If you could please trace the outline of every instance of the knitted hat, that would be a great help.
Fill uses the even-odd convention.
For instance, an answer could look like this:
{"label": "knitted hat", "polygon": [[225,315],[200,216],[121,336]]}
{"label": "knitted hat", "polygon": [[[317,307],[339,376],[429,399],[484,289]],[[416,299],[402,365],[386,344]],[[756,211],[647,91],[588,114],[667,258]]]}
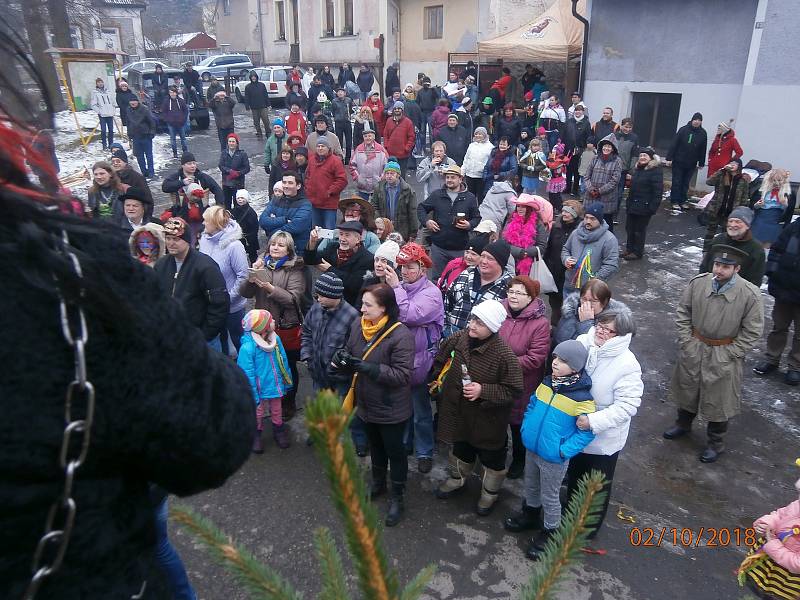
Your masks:
{"label": "knitted hat", "polygon": [[447,119],[453,118],[457,120],[458,120],[458,116],[457,114],[453,112],[454,113],[450,113],[447,118],[449,118]]}
{"label": "knitted hat", "polygon": [[477,254],[481,254],[488,243],[488,235],[478,235],[474,236],[469,240],[467,250],[470,250]]}
{"label": "knitted hat", "polygon": [[644,147],[639,149],[639,153],[646,153],[652,159],[655,155],[655,151],[652,147],[648,146],[649,147]]}
{"label": "knitted hat", "polygon": [[342,280],[333,272],[327,271],[318,277],[314,285],[314,293],[320,296],[333,299],[339,299],[343,297],[344,289]]}
{"label": "knitted hat", "polygon": [[470,314],[481,320],[492,333],[497,333],[505,320],[507,315],[506,309],[499,301],[492,299],[488,299],[473,307]]}
{"label": "knitted hat", "polygon": [[274,319],[269,311],[262,309],[254,309],[247,312],[242,319],[242,327],[245,332],[251,331],[255,333],[262,333],[265,331],[274,329]]}
{"label": "knitted hat", "polygon": [[537,130],[537,134],[539,135],[546,134],[546,129],[542,126],[540,126]]}
{"label": "knitted hat", "polygon": [[392,110],[398,110],[396,109],[404,110],[404,104],[403,102],[398,100],[397,102],[396,100],[392,106]]}
{"label": "knitted hat", "polygon": [[722,129],[723,132],[727,132],[731,130],[731,128],[729,124],[724,122],[720,122],[718,125],[718,128]]}
{"label": "knitted hat", "polygon": [[278,125],[285,128],[285,122],[282,118],[278,117],[273,120],[272,124],[273,126]]}
{"label": "knitted hat", "polygon": [[164,231],[166,236],[173,236],[178,237],[190,244],[192,243],[190,227],[186,221],[179,217],[172,217],[167,219],[164,225]]}
{"label": "knitted hat", "polygon": [[307,158],[308,156],[308,151],[307,147],[303,146],[300,146],[295,149],[295,157],[299,155],[302,155]]}
{"label": "knitted hat", "polygon": [[246,199],[244,200],[249,203],[250,199],[250,195],[248,191],[245,189],[241,189],[237,190],[235,198],[237,199],[242,198]]}
{"label": "knitted hat", "polygon": [[729,214],[728,219],[738,219],[746,223],[749,228],[751,226],[754,215],[753,211],[749,208],[745,206],[740,206],[736,208]]}
{"label": "knitted hat", "polygon": [[396,242],[389,240],[385,241],[379,246],[374,255],[375,258],[383,258],[393,266],[397,263],[397,257],[400,251],[400,247]]}
{"label": "knitted hat", "polygon": [[128,156],[124,149],[120,147],[115,147],[111,153],[111,159],[116,158],[123,161],[123,162],[128,163]]}
{"label": "knitted hat", "polygon": [[588,350],[584,345],[576,340],[567,340],[558,344],[553,351],[553,355],[559,358],[566,363],[573,371],[578,372],[585,368],[588,357]]}
{"label": "knitted hat", "polygon": [[322,135],[318,137],[315,145],[322,145],[330,149],[331,148],[331,144],[326,135]]}
{"label": "knitted hat", "polygon": [[404,245],[401,249],[397,257],[397,264],[401,266],[407,264],[414,262],[419,262],[423,268],[432,268],[432,261],[423,247],[413,241]]}
{"label": "knitted hat", "polygon": [[604,206],[602,202],[594,202],[585,207],[585,214],[589,214],[593,216],[602,223],[604,219]]}
{"label": "knitted hat", "polygon": [[473,133],[473,135],[477,133],[481,133],[485,136],[484,137],[488,138],[488,133],[486,128],[481,126],[477,127],[476,127]]}
{"label": "knitted hat", "polygon": [[703,119],[703,117],[701,113],[697,112],[695,112],[692,117],[691,120],[698,120],[702,121]]}
{"label": "knitted hat", "polygon": [[509,244],[503,240],[497,240],[486,245],[483,251],[488,253],[493,256],[500,266],[503,270],[507,265],[511,250]]}
{"label": "knitted hat", "polygon": [[384,168],[384,173],[389,171],[393,171],[399,174],[401,174],[401,169],[399,163],[394,161],[390,161],[388,162],[387,162]]}
{"label": "knitted hat", "polygon": [[196,162],[196,159],[193,153],[189,152],[184,152],[181,157],[181,165],[183,165],[189,162]]}

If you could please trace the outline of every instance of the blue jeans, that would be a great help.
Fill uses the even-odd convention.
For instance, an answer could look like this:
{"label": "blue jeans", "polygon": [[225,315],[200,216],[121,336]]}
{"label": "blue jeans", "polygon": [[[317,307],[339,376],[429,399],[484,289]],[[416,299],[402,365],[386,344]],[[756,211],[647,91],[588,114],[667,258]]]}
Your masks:
{"label": "blue jeans", "polygon": [[156,553],[157,562],[164,572],[169,582],[175,600],[196,600],[196,595],[189,581],[185,568],[179,555],[169,541],[167,524],[168,518],[168,508],[166,497],[156,509],[156,532],[157,536]]}
{"label": "blue jeans", "polygon": [[245,310],[243,309],[239,311],[229,313],[226,319],[226,323],[220,336],[221,340],[221,352],[226,355],[229,355],[229,350],[228,339],[229,335],[237,352],[239,350],[243,333],[242,320],[244,316]]}
{"label": "blue jeans", "polygon": [[152,137],[147,136],[133,138],[132,142],[136,158],[143,176],[148,177],[155,177],[153,161],[153,152]]}
{"label": "blue jeans", "polygon": [[695,166],[687,166],[673,163],[672,168],[672,185],[670,195],[670,201],[673,205],[685,203],[687,200],[688,189],[695,170]]}
{"label": "blue jeans", "polygon": [[180,136],[182,150],[184,153],[188,151],[188,146],[186,141],[185,132],[185,126],[177,127],[172,125],[168,125],[171,146],[174,154],[178,153],[177,152],[177,143],[176,136]]}
{"label": "blue jeans", "polygon": [[337,209],[326,209],[312,208],[312,222],[313,226],[318,226],[327,229],[335,229],[336,227]]}
{"label": "blue jeans", "polygon": [[114,117],[111,116],[107,117],[99,117],[100,123],[100,128],[101,132],[100,136],[103,149],[107,149],[114,141]]}
{"label": "blue jeans", "polygon": [[408,420],[404,436],[404,441],[406,448],[411,448],[412,444],[417,458],[427,457],[432,459],[434,446],[433,417],[432,408],[427,386],[424,382],[423,384],[412,386],[411,391],[413,406],[413,417]]}

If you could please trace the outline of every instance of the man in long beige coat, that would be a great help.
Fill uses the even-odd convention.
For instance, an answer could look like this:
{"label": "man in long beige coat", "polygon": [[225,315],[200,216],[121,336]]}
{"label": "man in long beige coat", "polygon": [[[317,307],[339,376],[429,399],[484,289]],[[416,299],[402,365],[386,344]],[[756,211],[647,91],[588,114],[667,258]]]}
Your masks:
{"label": "man in long beige coat", "polygon": [[678,407],[677,424],[663,433],[666,439],[675,439],[689,433],[693,419],[699,412],[707,421],[708,443],[699,460],[706,463],[715,462],[724,449],[724,439],[729,419],[739,414],[741,403],[742,368],[745,352],[760,340],[763,327],[763,304],[759,288],[738,275],[742,261],[747,260],[747,255],[736,247],[719,245],[713,248],[714,255],[712,273],[705,273],[692,278],[679,303],[676,320],[680,350],[678,360],[672,377],[670,395]]}

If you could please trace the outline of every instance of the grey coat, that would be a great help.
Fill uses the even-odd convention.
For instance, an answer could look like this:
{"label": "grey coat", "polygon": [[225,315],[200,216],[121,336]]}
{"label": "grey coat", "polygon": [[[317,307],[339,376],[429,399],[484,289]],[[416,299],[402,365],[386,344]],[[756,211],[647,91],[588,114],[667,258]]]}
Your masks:
{"label": "grey coat", "polygon": [[[615,149],[608,160],[603,160],[600,150],[590,164],[584,179],[586,190],[584,198],[584,206],[600,201],[604,204],[604,213],[608,214],[617,212],[619,196],[618,188],[623,168],[623,164],[616,151],[616,141],[613,135],[604,138],[612,143]],[[592,197],[591,193],[595,188],[600,192],[600,197]]]}
{"label": "grey coat", "polygon": [[608,230],[608,226],[604,221],[598,228],[588,231],[582,223],[570,235],[562,250],[561,256],[562,264],[566,265],[567,258],[575,258],[577,262],[573,268],[567,269],[565,277],[565,288],[573,288],[580,287],[575,284],[577,271],[581,266],[584,258],[588,256],[591,264],[591,271],[584,270],[581,274],[581,283],[594,276],[607,282],[619,269],[619,248],[617,238]]}

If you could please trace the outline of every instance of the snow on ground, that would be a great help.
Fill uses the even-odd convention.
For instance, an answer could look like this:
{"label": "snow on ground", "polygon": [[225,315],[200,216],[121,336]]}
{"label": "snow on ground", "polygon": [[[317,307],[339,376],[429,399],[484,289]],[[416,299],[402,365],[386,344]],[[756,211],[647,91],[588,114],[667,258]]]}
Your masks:
{"label": "snow on ground", "polygon": [[[96,162],[109,159],[110,154],[107,150],[103,150],[99,135],[99,119],[94,111],[81,111],[74,114],[67,110],[56,113],[55,118],[55,132],[54,137],[56,152],[59,162],[61,177],[74,174],[83,170],[91,171],[92,165]],[[168,135],[160,134],[153,139],[153,158],[156,169],[172,158],[171,148]],[[114,141],[122,143],[128,153],[130,161],[135,163],[135,158],[131,149],[130,143],[120,136],[119,132],[115,130]],[[81,144],[78,126],[85,136],[90,135],[96,126],[96,135],[85,149]],[[88,188],[91,183],[88,179],[71,187],[80,196],[82,191]]]}

